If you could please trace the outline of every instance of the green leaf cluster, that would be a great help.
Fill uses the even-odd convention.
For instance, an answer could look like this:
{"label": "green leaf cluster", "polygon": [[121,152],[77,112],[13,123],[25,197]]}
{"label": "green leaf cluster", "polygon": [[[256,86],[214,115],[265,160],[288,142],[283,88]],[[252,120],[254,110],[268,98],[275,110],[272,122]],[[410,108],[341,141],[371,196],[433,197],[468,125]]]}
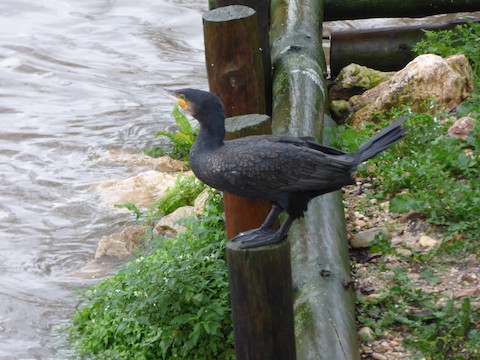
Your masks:
{"label": "green leaf cluster", "polygon": [[177,105],[175,105],[172,111],[172,116],[179,128],[179,130],[175,133],[171,133],[160,131],[155,135],[158,137],[166,137],[172,143],[172,147],[167,151],[160,147],[154,147],[151,149],[143,151],[148,155],[155,157],[167,154],[171,157],[175,159],[187,162],[190,149],[196,138],[197,134],[197,130],[192,127],[184,113],[182,113]]}
{"label": "green leaf cluster", "polygon": [[187,229],[172,240],[159,242],[159,246],[150,256],[140,257],[111,277],[99,283],[82,295],[79,309],[75,313],[70,333],[79,357],[100,359],[234,359],[227,271],[224,255],[225,235],[219,195],[212,193],[204,214],[201,218],[192,218],[184,223]]}

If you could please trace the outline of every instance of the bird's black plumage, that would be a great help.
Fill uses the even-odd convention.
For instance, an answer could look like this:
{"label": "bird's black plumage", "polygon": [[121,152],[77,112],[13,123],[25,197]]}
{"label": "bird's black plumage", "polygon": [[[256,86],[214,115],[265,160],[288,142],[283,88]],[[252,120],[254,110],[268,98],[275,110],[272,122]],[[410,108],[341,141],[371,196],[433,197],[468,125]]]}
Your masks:
{"label": "bird's black plumage", "polygon": [[[342,186],[355,183],[352,174],[359,164],[369,159],[405,137],[406,128],[400,126],[406,118],[398,120],[377,134],[355,151],[350,153],[318,144],[308,139],[283,136],[265,135],[244,137],[236,140],[224,141],[225,130],[223,105],[215,94],[193,89],[179,89],[171,92],[185,111],[200,122],[200,130],[198,136],[190,151],[190,164],[193,171],[200,180],[217,189],[242,196],[270,200],[273,204],[272,210],[261,227],[238,235],[234,240],[242,241],[242,248],[253,247],[277,242],[285,237],[293,221],[303,215],[311,199],[320,195],[340,189]],[[270,228],[283,210],[289,215],[277,232]]]}

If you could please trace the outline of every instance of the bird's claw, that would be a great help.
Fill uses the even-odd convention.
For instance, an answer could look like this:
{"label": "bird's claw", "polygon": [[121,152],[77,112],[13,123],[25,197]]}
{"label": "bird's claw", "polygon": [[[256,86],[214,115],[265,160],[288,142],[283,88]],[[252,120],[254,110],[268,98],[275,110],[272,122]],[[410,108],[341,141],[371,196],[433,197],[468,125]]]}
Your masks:
{"label": "bird's claw", "polygon": [[277,231],[269,229],[263,230],[259,228],[247,231],[239,234],[230,240],[235,242],[240,241],[240,248],[243,249],[258,247],[265,245],[273,244],[279,242],[283,239]]}

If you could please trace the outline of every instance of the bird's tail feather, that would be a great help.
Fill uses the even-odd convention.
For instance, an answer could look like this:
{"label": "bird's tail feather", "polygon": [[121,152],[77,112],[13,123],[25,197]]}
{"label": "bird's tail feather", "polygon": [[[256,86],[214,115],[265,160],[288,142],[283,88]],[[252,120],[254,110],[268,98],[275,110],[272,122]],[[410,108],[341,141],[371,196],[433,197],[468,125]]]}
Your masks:
{"label": "bird's tail feather", "polygon": [[403,122],[408,118],[403,116],[402,118],[394,122],[371,138],[371,139],[359,147],[354,153],[357,158],[358,164],[368,160],[376,155],[394,144],[405,137],[408,127],[402,127]]}

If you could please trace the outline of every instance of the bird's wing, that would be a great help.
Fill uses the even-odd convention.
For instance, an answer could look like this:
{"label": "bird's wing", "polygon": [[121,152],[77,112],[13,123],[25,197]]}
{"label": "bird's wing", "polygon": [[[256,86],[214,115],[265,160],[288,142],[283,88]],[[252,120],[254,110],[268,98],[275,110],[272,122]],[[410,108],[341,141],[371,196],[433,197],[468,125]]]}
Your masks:
{"label": "bird's wing", "polygon": [[231,146],[235,167],[231,167],[224,175],[233,186],[243,187],[245,191],[252,190],[275,192],[317,190],[338,183],[344,185],[350,177],[353,162],[352,158],[342,151],[322,146],[311,141],[297,138],[269,136],[265,137],[259,136],[252,139],[252,137],[226,142],[227,148]]}

